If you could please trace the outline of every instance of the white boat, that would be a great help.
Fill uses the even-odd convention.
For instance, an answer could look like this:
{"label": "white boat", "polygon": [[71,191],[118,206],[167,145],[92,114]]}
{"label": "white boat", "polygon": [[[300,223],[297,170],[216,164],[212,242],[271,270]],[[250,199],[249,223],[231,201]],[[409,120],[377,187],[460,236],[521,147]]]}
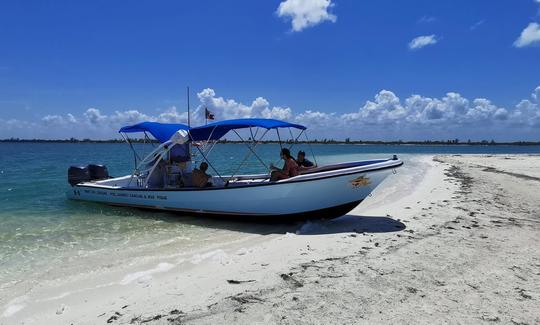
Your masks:
{"label": "white boat", "polygon": [[[253,136],[248,144],[249,155],[255,155],[264,166],[269,167],[257,156],[256,147],[268,130],[276,130],[279,137],[279,128],[293,128],[304,132],[305,126],[269,119],[240,119],[213,123],[202,127],[190,128],[181,124],[165,124],[146,122],[123,128],[120,131],[131,146],[127,133],[142,132],[152,134],[161,144],[143,159],[136,159],[136,168],[131,175],[109,178],[106,167],[92,164],[87,167],[70,167],[69,180],[72,186],[66,194],[70,199],[105,203],[113,205],[182,212],[192,215],[235,216],[258,218],[267,217],[301,218],[316,217],[332,218],[346,214],[361,202],[390,174],[404,163],[395,156],[385,159],[347,162],[317,167],[301,171],[300,175],[277,181],[270,181],[270,173],[247,175],[221,175],[206,157],[217,141],[230,131],[240,136],[236,130],[248,128]],[[195,152],[201,161],[207,161],[215,175],[211,179],[212,187],[192,187],[188,181]],[[263,129],[261,139],[255,140],[257,133],[252,132],[253,128]]]}

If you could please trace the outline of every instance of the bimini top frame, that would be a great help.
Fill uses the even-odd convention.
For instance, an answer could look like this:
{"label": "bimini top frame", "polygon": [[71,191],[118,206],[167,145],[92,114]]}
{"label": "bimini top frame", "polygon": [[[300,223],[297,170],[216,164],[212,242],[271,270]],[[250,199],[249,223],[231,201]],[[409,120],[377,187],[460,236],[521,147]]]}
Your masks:
{"label": "bimini top frame", "polygon": [[[255,150],[258,145],[263,141],[265,136],[270,129],[275,129],[278,139],[280,147],[282,147],[282,143],[279,129],[284,128],[288,128],[290,132],[293,142],[289,149],[296,143],[302,134],[306,135],[306,126],[273,119],[234,119],[230,120],[221,121],[190,129],[190,137],[192,141],[201,141],[207,144],[212,143],[208,150],[206,146],[196,146],[204,160],[214,169],[207,157],[217,141],[226,135],[230,131],[234,132],[241,141],[246,144],[249,150],[246,156],[241,162],[235,171],[230,177],[231,178],[236,174],[247,160],[253,155],[257,158],[260,163],[264,166],[266,170],[270,171],[270,169],[258,155]],[[250,140],[246,141],[237,131],[239,129],[249,129],[250,135]],[[293,128],[301,130],[296,139],[292,133]],[[263,134],[257,139],[259,129],[264,129]],[[254,133],[252,129],[256,129]]]}
{"label": "bimini top frame", "polygon": [[[288,128],[290,132],[292,140],[294,140],[289,149],[296,143],[302,134],[306,135],[306,140],[308,140],[305,126],[278,120],[270,119],[236,119],[216,122],[203,126],[191,128],[183,124],[168,124],[153,122],[144,122],[129,126],[124,127],[119,130],[120,133],[144,132],[145,136],[147,132],[153,135],[161,144],[148,155],[137,163],[137,156],[135,159],[135,169],[133,176],[138,175],[141,167],[145,164],[152,162],[149,175],[153,172],[157,164],[156,159],[159,155],[162,159],[166,159],[168,153],[175,144],[189,144],[190,150],[194,146],[202,157],[217,175],[224,181],[223,177],[219,173],[208,158],[209,155],[216,143],[230,131],[234,132],[242,142],[247,145],[249,152],[239,165],[233,174],[229,176],[230,180],[240,169],[245,162],[253,155],[257,158],[262,165],[268,170],[269,168],[257,154],[255,149],[264,139],[269,130],[275,129],[278,137],[280,147],[282,147],[282,142],[279,130],[281,128]],[[188,138],[186,142],[180,143],[172,139],[180,133],[188,134]],[[249,129],[250,135],[250,140],[246,141],[237,131],[239,129]],[[302,130],[295,139],[293,136],[292,128]],[[126,133],[126,141],[130,144],[131,150],[135,151]],[[260,129],[265,129],[261,136],[257,138]],[[256,129],[254,134],[253,129]]]}
{"label": "bimini top frame", "polygon": [[186,125],[182,124],[170,124],[154,122],[144,122],[133,125],[122,127],[119,131],[119,133],[129,133],[144,132],[146,135],[146,132],[150,133],[151,135],[161,143],[168,141],[178,130],[182,130],[189,131],[190,128]]}
{"label": "bimini top frame", "polygon": [[190,130],[190,136],[193,141],[205,141],[218,140],[225,136],[229,131],[233,130],[257,127],[266,129],[293,128],[304,130],[307,128],[301,125],[273,119],[234,119],[230,120],[220,121],[203,126],[192,128]]}

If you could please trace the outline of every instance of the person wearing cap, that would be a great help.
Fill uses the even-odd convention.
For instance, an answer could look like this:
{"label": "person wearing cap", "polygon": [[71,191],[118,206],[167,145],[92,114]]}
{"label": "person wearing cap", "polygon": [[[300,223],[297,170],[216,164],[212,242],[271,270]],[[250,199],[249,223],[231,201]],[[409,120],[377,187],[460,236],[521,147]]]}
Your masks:
{"label": "person wearing cap", "polygon": [[297,155],[297,157],[296,161],[301,171],[302,170],[309,169],[315,167],[315,165],[309,160],[305,158],[305,152],[303,151],[299,151]]}

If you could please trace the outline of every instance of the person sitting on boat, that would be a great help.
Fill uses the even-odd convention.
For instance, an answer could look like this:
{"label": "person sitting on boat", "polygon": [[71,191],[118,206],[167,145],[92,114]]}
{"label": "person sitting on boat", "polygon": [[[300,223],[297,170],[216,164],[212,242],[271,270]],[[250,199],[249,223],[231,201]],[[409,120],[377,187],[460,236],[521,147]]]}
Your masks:
{"label": "person sitting on boat", "polygon": [[272,165],[270,167],[272,171],[270,179],[271,181],[275,181],[285,179],[299,175],[299,169],[298,165],[294,159],[291,155],[289,149],[283,147],[280,154],[281,159],[285,161],[284,165],[282,169],[280,169]]}
{"label": "person sitting on boat", "polygon": [[199,168],[195,168],[192,173],[192,183],[194,187],[208,187],[213,185],[210,181],[210,180],[212,176],[207,174],[206,173],[206,172],[208,168],[208,164],[205,162],[201,162]]}
{"label": "person sitting on boat", "polygon": [[304,170],[308,169],[313,168],[315,167],[314,163],[309,160],[305,158],[305,152],[303,151],[299,151],[297,155],[297,157],[296,161],[298,165],[300,170]]}

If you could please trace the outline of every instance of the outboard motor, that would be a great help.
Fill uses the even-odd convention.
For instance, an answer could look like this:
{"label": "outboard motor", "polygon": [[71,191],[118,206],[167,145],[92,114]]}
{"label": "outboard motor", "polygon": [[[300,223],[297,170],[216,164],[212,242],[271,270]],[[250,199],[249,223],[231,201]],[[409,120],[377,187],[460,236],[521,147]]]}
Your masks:
{"label": "outboard motor", "polygon": [[109,175],[107,167],[105,165],[101,165],[91,164],[87,166],[89,173],[89,175],[91,180],[98,180],[105,179],[109,178]]}
{"label": "outboard motor", "polygon": [[70,166],[68,170],[68,181],[71,186],[73,186],[79,183],[92,180],[91,179],[90,174],[88,167],[84,166]]}

